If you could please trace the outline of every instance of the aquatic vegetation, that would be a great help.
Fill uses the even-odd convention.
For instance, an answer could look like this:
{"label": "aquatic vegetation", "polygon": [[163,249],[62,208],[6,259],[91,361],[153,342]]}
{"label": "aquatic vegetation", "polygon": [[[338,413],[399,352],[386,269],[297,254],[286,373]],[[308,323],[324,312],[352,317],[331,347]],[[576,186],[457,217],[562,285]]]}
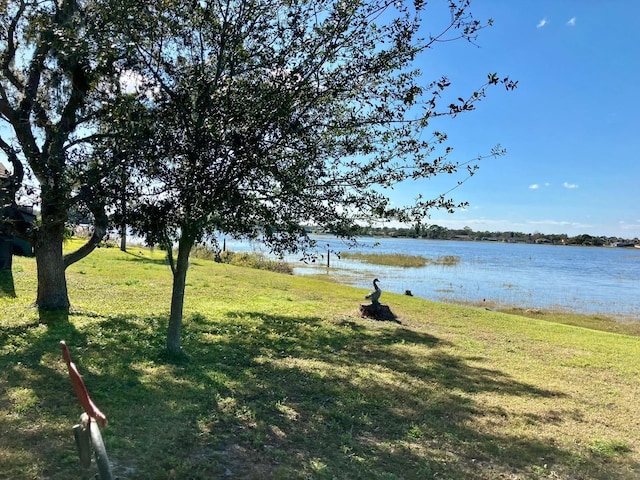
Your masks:
{"label": "aquatic vegetation", "polygon": [[433,259],[417,255],[399,254],[366,253],[354,252],[343,252],[340,258],[352,259],[371,264],[400,267],[413,268],[417,268],[432,265],[442,265],[446,266],[457,265],[460,261],[460,257],[451,255],[441,256]]}

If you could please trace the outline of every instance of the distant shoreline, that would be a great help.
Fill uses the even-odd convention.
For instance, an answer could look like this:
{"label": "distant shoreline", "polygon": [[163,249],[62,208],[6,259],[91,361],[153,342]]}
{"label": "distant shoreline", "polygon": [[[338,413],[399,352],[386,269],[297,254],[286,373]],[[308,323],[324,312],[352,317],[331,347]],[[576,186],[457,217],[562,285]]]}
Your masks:
{"label": "distant shoreline", "polygon": [[[314,264],[302,264],[292,259],[296,275],[328,274],[342,284],[370,288],[371,279],[380,278],[382,291],[401,294],[408,290],[416,297],[448,303],[483,306],[500,310],[504,308],[531,308],[535,310],[606,316],[624,321],[640,321],[640,305],[637,294],[637,269],[640,259],[640,249],[630,248],[545,248],[532,244],[508,245],[502,242],[437,240],[432,242],[423,242],[419,239],[387,238],[378,236],[358,237],[353,249],[363,260],[347,252],[348,246],[334,236],[313,236],[319,257]],[[423,266],[405,265],[405,257],[424,257],[428,259]],[[456,259],[446,264],[437,260],[446,258]]]}
{"label": "distant shoreline", "polygon": [[[538,234],[515,234],[511,237],[512,232],[499,232],[488,235],[484,232],[471,232],[467,234],[461,234],[456,230],[451,230],[436,237],[421,235],[416,235],[407,229],[397,229],[386,233],[378,231],[354,235],[355,238],[404,239],[470,242],[490,242],[520,244],[532,244],[566,246],[608,247],[618,248],[640,248],[640,238],[626,239],[617,237],[593,236],[585,234],[574,237],[570,237],[564,234],[554,234],[550,235]],[[333,233],[312,230],[307,233],[317,236],[337,236]]]}

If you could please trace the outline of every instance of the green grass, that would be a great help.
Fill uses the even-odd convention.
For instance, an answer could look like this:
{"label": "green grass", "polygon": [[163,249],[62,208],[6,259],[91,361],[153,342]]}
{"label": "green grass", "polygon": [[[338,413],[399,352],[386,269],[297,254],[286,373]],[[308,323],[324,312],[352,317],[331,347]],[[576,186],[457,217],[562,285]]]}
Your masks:
{"label": "green grass", "polygon": [[169,363],[163,355],[172,277],[161,253],[136,248],[127,254],[103,247],[67,270],[72,308],[68,322],[41,322],[32,304],[36,289],[34,259],[14,258],[14,296],[0,297],[0,479],[80,479],[71,428],[80,414],[57,343],[65,339],[95,401],[110,420],[103,436],[116,474],[127,479],[508,479],[640,479],[640,337],[548,321],[548,316],[533,318],[465,306],[444,305],[401,295],[385,294],[385,300],[401,323],[370,321],[356,315],[365,290],[317,280],[194,259],[189,270],[182,344],[189,358]]}
{"label": "green grass", "polygon": [[578,314],[549,310],[512,308],[498,309],[503,312],[535,319],[542,319],[550,322],[559,323],[608,332],[640,336],[640,321],[631,318],[623,319],[616,319],[607,317],[597,314]]}
{"label": "green grass", "polygon": [[432,259],[417,255],[397,254],[366,253],[354,252],[342,252],[341,257],[347,259],[352,259],[367,263],[386,266],[407,267],[413,267],[417,268],[429,265],[436,265],[451,266],[460,263],[460,258],[456,256],[443,256]]}

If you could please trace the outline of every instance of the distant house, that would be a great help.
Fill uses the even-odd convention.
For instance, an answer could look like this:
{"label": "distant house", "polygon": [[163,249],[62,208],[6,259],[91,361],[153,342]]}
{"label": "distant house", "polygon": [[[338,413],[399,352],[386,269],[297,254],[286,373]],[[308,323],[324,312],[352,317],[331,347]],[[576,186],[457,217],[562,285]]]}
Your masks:
{"label": "distant house", "polygon": [[635,246],[634,242],[626,241],[618,241],[620,242],[615,242],[611,244],[611,246],[616,247],[622,247],[620,248],[629,247],[633,247]]}
{"label": "distant house", "polygon": [[525,237],[513,237],[505,240],[508,243],[529,243],[529,239]]}

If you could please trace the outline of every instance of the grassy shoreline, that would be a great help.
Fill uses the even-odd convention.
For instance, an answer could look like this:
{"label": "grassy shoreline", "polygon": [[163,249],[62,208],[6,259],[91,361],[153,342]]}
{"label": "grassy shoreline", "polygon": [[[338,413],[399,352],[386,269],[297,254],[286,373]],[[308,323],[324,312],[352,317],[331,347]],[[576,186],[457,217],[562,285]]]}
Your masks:
{"label": "grassy shoreline", "polygon": [[475,307],[440,304],[402,295],[386,294],[385,299],[401,323],[369,321],[356,315],[365,290],[309,278],[285,275],[194,259],[189,272],[183,338],[189,360],[179,364],[166,363],[162,355],[172,277],[160,253],[137,248],[126,254],[114,249],[100,249],[68,270],[72,310],[69,323],[42,325],[31,303],[35,295],[35,265],[32,259],[14,259],[15,298],[0,298],[0,479],[79,479],[71,429],[79,415],[57,342],[65,338],[95,400],[111,421],[103,436],[117,475],[131,479],[202,479],[219,478],[330,479],[519,478],[634,479],[640,477],[640,405],[640,337],[547,321],[555,317],[531,312],[502,313]]}

